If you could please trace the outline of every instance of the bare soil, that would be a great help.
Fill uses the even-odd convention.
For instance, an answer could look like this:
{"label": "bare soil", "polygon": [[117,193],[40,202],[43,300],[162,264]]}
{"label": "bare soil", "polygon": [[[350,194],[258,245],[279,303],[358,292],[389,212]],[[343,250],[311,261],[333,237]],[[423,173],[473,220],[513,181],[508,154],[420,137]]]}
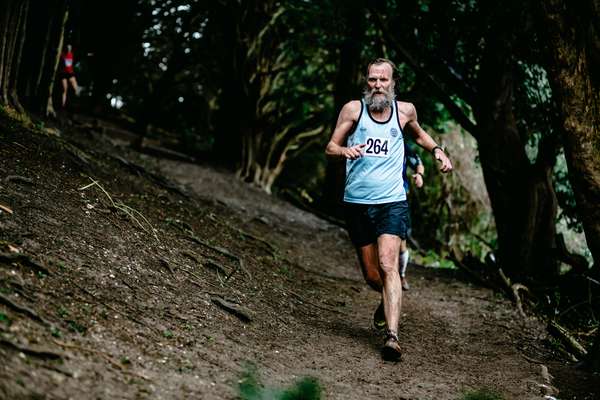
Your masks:
{"label": "bare soil", "polygon": [[553,351],[543,322],[533,316],[522,319],[513,304],[490,290],[473,285],[460,272],[409,265],[412,289],[405,293],[401,329],[403,360],[395,364],[380,359],[381,338],[372,327],[372,314],[380,299],[363,282],[345,230],[237,180],[232,174],[201,165],[161,159],[137,153],[110,131],[82,118],[60,129],[60,137],[25,129],[5,118],[0,121],[0,318],[0,399],[237,399],[237,384],[248,363],[255,365],[265,386],[286,387],[303,376],[318,378],[325,399],[460,399],[467,390],[486,389],[500,393],[504,399],[543,399],[543,367],[548,367],[560,399],[600,399],[600,377],[581,371]]}

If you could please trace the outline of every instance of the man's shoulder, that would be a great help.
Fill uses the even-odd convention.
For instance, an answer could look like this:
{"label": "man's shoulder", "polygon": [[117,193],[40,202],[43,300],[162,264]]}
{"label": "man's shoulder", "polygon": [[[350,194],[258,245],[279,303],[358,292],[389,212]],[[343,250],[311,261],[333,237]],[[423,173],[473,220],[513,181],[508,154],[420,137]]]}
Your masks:
{"label": "man's shoulder", "polygon": [[361,100],[352,100],[348,102],[342,107],[345,109],[356,111],[356,110],[360,110],[362,106],[362,104]]}
{"label": "man's shoulder", "polygon": [[342,113],[346,116],[351,118],[351,119],[355,120],[359,117],[362,106],[362,104],[360,100],[352,100],[343,105],[341,113]]}
{"label": "man's shoulder", "polygon": [[401,101],[397,100],[396,103],[397,103],[398,111],[406,115],[410,115],[414,113],[415,112],[415,108],[413,104],[413,103]]}

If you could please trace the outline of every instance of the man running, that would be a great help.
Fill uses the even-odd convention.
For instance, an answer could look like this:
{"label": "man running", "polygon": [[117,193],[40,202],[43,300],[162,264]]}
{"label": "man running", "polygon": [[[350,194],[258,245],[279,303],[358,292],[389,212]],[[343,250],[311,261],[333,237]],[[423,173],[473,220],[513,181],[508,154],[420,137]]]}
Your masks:
{"label": "man running", "polygon": [[63,91],[62,94],[62,107],[64,108],[66,104],[69,85],[70,84],[74,91],[76,95],[79,95],[79,89],[75,75],[74,66],[74,58],[72,50],[72,46],[68,44],[65,51],[61,55],[61,68],[60,77]]}
{"label": "man running", "polygon": [[350,237],[357,251],[364,277],[369,286],[381,293],[387,329],[382,353],[385,360],[399,360],[401,356],[398,334],[398,329],[401,307],[402,289],[398,266],[400,243],[407,238],[410,221],[403,178],[404,158],[404,135],[408,133],[414,137],[416,143],[430,152],[440,163],[440,171],[451,172],[452,164],[442,149],[419,125],[415,108],[412,104],[395,100],[393,73],[396,66],[389,60],[380,58],[370,63],[367,69],[367,83],[362,100],[351,101],[344,105],[339,115],[337,123],[326,149],[327,156],[346,158],[346,179],[344,197],[346,219]]}
{"label": "man running", "polygon": [[[425,170],[421,159],[418,154],[414,150],[410,142],[406,141],[405,144],[405,163],[403,176],[405,192],[408,194],[409,187],[408,181],[406,173],[407,166],[410,166],[413,171],[412,177],[417,188],[421,188],[424,182],[423,179]],[[406,271],[409,259],[409,251],[407,245],[407,240],[403,239],[400,244],[399,267],[402,289],[406,291],[409,290],[410,286],[406,277]]]}

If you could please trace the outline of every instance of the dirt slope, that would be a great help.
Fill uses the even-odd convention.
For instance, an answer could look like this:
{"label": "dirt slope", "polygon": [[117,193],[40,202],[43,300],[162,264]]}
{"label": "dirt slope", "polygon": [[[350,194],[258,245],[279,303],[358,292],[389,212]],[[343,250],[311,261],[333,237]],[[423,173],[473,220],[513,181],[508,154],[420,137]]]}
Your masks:
{"label": "dirt slope", "polygon": [[548,367],[562,399],[594,399],[599,379],[566,365],[543,345],[546,338],[542,324],[534,319],[521,320],[511,304],[487,290],[470,285],[458,272],[411,266],[412,290],[406,294],[401,331],[405,353],[401,364],[383,362],[379,354],[380,339],[371,327],[371,315],[379,299],[363,283],[345,231],[237,181],[233,176],[206,167],[144,156],[122,147],[89,124],[63,129],[61,140],[24,130],[0,120],[0,124],[0,243],[0,357],[0,398],[97,399],[231,399],[237,396],[237,382],[248,361],[255,364],[266,386],[286,386],[303,376],[316,376],[327,399],[459,399],[465,390],[484,388],[500,392],[505,399],[541,399],[542,364]]}

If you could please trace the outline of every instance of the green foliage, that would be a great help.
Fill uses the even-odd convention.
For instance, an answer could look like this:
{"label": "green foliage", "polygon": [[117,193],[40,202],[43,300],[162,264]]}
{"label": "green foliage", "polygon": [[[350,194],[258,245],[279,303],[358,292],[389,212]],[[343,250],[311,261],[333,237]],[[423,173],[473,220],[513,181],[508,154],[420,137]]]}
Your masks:
{"label": "green foliage", "polygon": [[488,389],[480,389],[472,391],[466,392],[459,400],[503,400],[504,398],[503,396],[495,391]]}
{"label": "green foliage", "polygon": [[0,323],[3,323],[7,325],[10,325],[11,321],[9,316],[6,314],[2,312],[0,312]]}
{"label": "green foliage", "polygon": [[239,399],[244,400],[317,400],[321,399],[321,389],[318,381],[314,378],[307,377],[300,380],[288,388],[284,389],[266,388],[262,386],[257,376],[257,372],[256,367],[249,365],[246,368],[238,382]]}
{"label": "green foliage", "polygon": [[434,267],[448,269],[456,269],[455,265],[452,261],[445,258],[440,254],[432,250],[428,250],[425,255],[421,257],[419,263],[429,267]]}

